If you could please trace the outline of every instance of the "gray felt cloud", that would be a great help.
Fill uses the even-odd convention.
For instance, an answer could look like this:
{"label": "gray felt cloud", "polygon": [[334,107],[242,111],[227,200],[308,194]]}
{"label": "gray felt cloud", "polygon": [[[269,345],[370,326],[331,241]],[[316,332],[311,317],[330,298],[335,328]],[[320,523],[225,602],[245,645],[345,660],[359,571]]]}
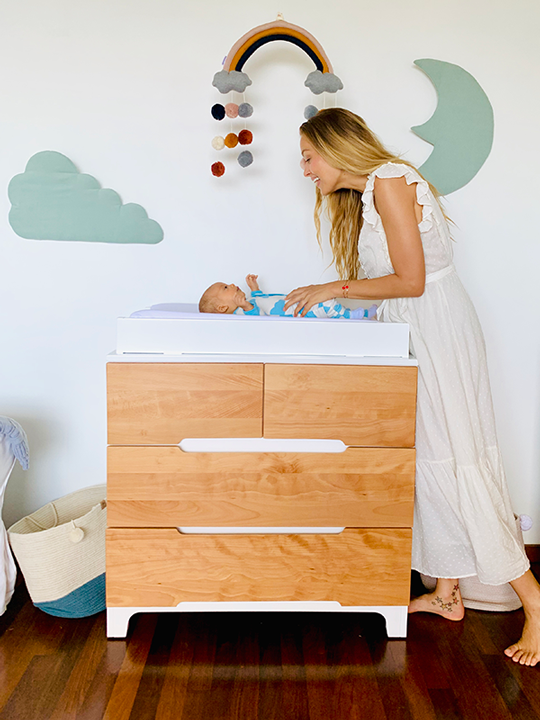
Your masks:
{"label": "gray felt cloud", "polygon": [[252,84],[252,82],[247,74],[239,71],[230,71],[222,70],[214,75],[212,85],[218,89],[223,94],[227,93],[234,90],[241,93],[245,91],[246,87]]}
{"label": "gray felt cloud", "polygon": [[323,92],[335,93],[339,90],[343,89],[343,85],[339,77],[331,73],[323,73],[319,70],[315,70],[309,74],[305,81],[304,85],[310,89],[313,93],[317,95]]}

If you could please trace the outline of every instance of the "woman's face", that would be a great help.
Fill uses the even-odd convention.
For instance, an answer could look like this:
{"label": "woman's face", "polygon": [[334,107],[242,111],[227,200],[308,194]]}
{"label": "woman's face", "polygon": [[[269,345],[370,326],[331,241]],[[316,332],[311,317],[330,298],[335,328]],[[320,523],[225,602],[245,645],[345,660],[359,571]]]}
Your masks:
{"label": "woman's face", "polygon": [[324,196],[325,195],[339,189],[342,172],[338,169],[328,164],[326,160],[316,151],[311,143],[301,134],[300,146],[302,155],[301,166],[303,170],[304,176],[310,178],[316,185]]}

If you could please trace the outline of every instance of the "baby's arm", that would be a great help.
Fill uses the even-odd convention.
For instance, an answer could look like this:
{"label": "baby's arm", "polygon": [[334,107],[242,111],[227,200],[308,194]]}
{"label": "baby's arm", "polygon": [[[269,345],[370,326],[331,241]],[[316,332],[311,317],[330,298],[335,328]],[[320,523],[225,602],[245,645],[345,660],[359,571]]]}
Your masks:
{"label": "baby's arm", "polygon": [[257,281],[258,277],[258,275],[252,274],[248,274],[246,277],[246,282],[249,288],[252,292],[260,291],[260,288]]}

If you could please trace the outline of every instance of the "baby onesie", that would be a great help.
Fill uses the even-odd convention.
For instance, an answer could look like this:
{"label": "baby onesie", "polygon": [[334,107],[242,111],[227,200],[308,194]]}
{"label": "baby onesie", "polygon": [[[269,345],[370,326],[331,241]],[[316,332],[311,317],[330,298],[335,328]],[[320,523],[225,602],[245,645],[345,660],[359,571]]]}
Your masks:
{"label": "baby onesie", "polygon": [[[296,305],[291,306],[286,311],[284,308],[286,295],[280,294],[267,294],[260,291],[253,291],[248,300],[254,306],[252,310],[246,311],[240,308],[234,311],[237,314],[243,314],[252,316],[263,315],[288,316],[293,316]],[[372,318],[375,314],[378,307],[372,306],[368,311],[361,307],[353,310],[344,307],[339,303],[334,300],[330,300],[317,304],[311,308],[305,317],[358,319],[365,318]]]}

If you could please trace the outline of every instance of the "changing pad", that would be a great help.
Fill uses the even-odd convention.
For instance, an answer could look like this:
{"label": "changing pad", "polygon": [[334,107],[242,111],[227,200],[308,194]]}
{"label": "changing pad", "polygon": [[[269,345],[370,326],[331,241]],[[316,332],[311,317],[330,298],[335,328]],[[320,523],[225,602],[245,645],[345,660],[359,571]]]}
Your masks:
{"label": "changing pad", "polygon": [[165,303],[134,312],[127,318],[118,318],[117,353],[145,353],[178,355],[187,354],[295,355],[394,357],[409,358],[409,329],[407,324],[387,323],[364,319],[303,318],[287,316],[257,316],[226,314],[199,313],[197,304]]}
{"label": "changing pad", "polygon": [[132,318],[153,318],[170,319],[186,317],[198,317],[202,315],[199,311],[197,304],[166,303],[153,305],[149,308],[144,309],[133,312],[130,316]]}

